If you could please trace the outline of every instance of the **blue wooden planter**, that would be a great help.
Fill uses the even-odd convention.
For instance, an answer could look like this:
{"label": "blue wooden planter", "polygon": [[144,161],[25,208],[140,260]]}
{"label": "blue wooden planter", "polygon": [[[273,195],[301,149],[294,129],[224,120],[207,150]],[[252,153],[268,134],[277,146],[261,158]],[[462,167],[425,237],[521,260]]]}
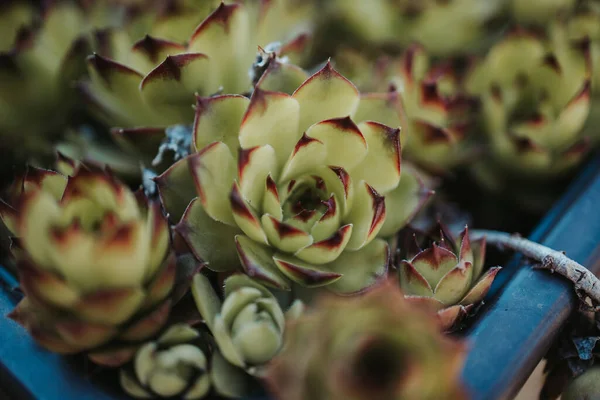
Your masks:
{"label": "blue wooden planter", "polygon": [[[550,276],[546,271],[533,270],[516,259],[499,275],[477,319],[465,333],[470,343],[470,351],[463,373],[464,380],[474,399],[479,400],[505,399],[515,395],[547,350],[576,303],[570,283]],[[81,358],[73,359],[52,354],[37,347],[22,328],[8,318],[0,317],[0,398],[20,400],[32,399],[49,400],[95,400],[126,399],[116,384],[116,376],[97,372],[92,365],[83,365]],[[586,168],[564,196],[540,223],[531,238],[556,249],[566,251],[569,256],[598,272],[600,267],[600,157],[596,157]],[[0,313],[5,316],[21,298],[15,289],[18,283],[11,274],[0,268]]]}

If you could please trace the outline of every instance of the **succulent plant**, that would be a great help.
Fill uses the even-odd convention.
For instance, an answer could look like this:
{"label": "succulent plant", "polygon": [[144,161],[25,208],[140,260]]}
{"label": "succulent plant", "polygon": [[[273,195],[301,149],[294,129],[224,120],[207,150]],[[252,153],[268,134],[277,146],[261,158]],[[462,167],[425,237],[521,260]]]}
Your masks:
{"label": "succulent plant", "polygon": [[573,380],[567,387],[561,396],[561,400],[584,400],[588,399],[592,400],[597,399],[600,395],[600,367],[596,366],[589,369]]}
{"label": "succulent plant", "polygon": [[586,39],[590,41],[590,52],[592,72],[591,79],[592,97],[590,107],[590,114],[584,130],[585,135],[589,135],[594,145],[600,140],[600,136],[596,128],[598,126],[600,113],[600,3],[589,0],[582,3],[574,15],[570,16],[567,21],[567,31],[568,39],[576,42],[580,42]]}
{"label": "succulent plant", "polygon": [[501,190],[509,185],[515,193],[519,191],[518,187],[558,177],[568,172],[582,160],[588,149],[587,140],[581,132],[589,112],[590,100],[590,69],[588,40],[574,43],[568,40],[562,25],[555,24],[548,41],[522,30],[512,32],[504,40],[493,47],[482,62],[474,68],[467,85],[469,91],[481,99],[482,129],[485,133],[488,153],[473,169],[480,182],[492,190]]}
{"label": "succulent plant", "polygon": [[375,283],[386,274],[389,258],[387,242],[379,237],[391,236],[414,215],[431,193],[423,189],[419,179],[408,167],[400,171],[400,130],[372,121],[381,115],[378,109],[370,119],[368,110],[387,102],[387,97],[360,96],[356,88],[328,64],[298,87],[293,95],[263,90],[260,82],[250,99],[240,96],[218,96],[198,99],[194,132],[196,153],[176,163],[156,179],[163,203],[174,220],[184,214],[175,229],[199,259],[206,261],[208,268],[219,272],[241,268],[250,276],[269,286],[289,289],[292,281],[308,287],[324,286],[339,293],[357,292]]}
{"label": "succulent plant", "polygon": [[463,86],[463,75],[466,68],[459,63],[449,59],[441,62],[433,62],[423,47],[414,43],[406,49],[401,57],[383,56],[373,61],[360,52],[348,48],[339,53],[336,64],[353,82],[357,81],[361,90],[399,92],[403,111],[402,125],[404,130],[403,155],[408,159],[428,170],[438,173],[447,173],[451,168],[464,163],[475,156],[477,148],[469,134],[477,104],[476,98],[465,93]]}
{"label": "succulent plant", "polygon": [[18,239],[13,243],[13,254],[16,258],[21,288],[26,295],[10,316],[24,326],[42,347],[55,352],[67,354],[86,352],[95,363],[115,366],[126,362],[133,354],[139,342],[155,334],[165,322],[169,314],[176,270],[175,256],[170,250],[170,236],[167,222],[158,203],[148,204],[139,199],[125,186],[108,173],[79,167],[69,178],[53,171],[30,168],[21,183],[15,186],[9,203],[0,203],[0,215],[7,226]]}
{"label": "succulent plant", "polygon": [[52,5],[45,11],[43,20],[34,26],[34,21],[40,17],[38,10],[25,1],[10,1],[0,7],[0,24],[1,28],[0,53],[0,135],[2,142],[3,163],[23,162],[30,158],[50,156],[51,142],[61,135],[61,130],[66,124],[66,119],[75,105],[75,92],[71,86],[71,81],[79,76],[85,69],[83,62],[87,47],[82,35],[85,31],[85,17],[81,9],[64,2],[58,2]]}
{"label": "succulent plant", "polygon": [[399,265],[399,275],[400,285],[406,297],[410,302],[422,305],[436,312],[443,330],[450,330],[479,303],[483,300],[501,267],[493,267],[484,271],[485,253],[485,238],[471,242],[467,227],[461,234],[459,240],[454,239],[441,227],[440,232],[441,240],[427,248],[419,251],[408,260],[401,261]]}
{"label": "succulent plant", "polygon": [[[207,278],[200,274],[195,274],[193,283],[192,293],[200,313],[213,335],[219,351],[228,362],[237,367],[245,369],[251,374],[260,375],[262,369],[273,357],[277,355],[282,345],[286,318],[274,295],[263,286],[245,275],[236,274],[226,279],[224,283],[224,301],[222,302],[211,286]],[[288,312],[290,318],[297,318],[302,311],[302,303],[296,301]]]}
{"label": "succulent plant", "polygon": [[[95,113],[108,125],[129,128],[165,127],[169,125],[192,123],[193,115],[194,92],[206,96],[221,92],[226,93],[247,93],[251,88],[251,79],[249,71],[255,59],[259,32],[269,28],[264,26],[261,21],[255,26],[250,8],[240,4],[222,4],[201,22],[189,38],[186,45],[147,35],[131,46],[130,36],[125,31],[107,32],[99,37],[99,53],[88,58],[88,67],[92,81],[82,83],[81,88]],[[266,4],[264,12],[268,13],[277,2]]]}
{"label": "succulent plant", "polygon": [[525,0],[509,0],[509,6],[512,17],[520,24],[528,24],[543,25],[548,23],[558,17],[570,14],[576,7],[578,0],[542,0],[533,2]]}
{"label": "succulent plant", "polygon": [[314,307],[287,327],[284,347],[280,355],[273,360],[268,371],[267,384],[275,398],[294,400],[307,399],[319,400],[324,399],[421,399],[465,399],[466,395],[459,381],[460,372],[466,348],[461,342],[443,336],[439,331],[434,319],[405,300],[395,284],[386,283],[360,296],[348,298],[330,297],[324,298]]}
{"label": "succulent plant", "polygon": [[[343,37],[346,44],[372,51],[375,45],[395,48],[405,47],[414,42],[420,42],[431,54],[445,56],[460,53],[467,53],[479,47],[487,36],[489,22],[498,16],[501,10],[503,1],[495,0],[484,1],[470,0],[455,0],[445,1],[429,0],[416,2],[412,0],[378,0],[367,2],[336,0],[326,3],[320,21],[322,32],[315,37],[324,40],[329,40],[333,37]],[[326,42],[326,49],[335,48],[330,42]]]}
{"label": "succulent plant", "polygon": [[120,381],[123,388],[128,394],[136,398],[171,398],[175,396],[188,400],[203,399],[209,392],[211,384],[207,351],[200,333],[186,324],[177,324],[170,327],[157,339],[146,343],[137,350],[131,366],[122,367],[120,371]]}

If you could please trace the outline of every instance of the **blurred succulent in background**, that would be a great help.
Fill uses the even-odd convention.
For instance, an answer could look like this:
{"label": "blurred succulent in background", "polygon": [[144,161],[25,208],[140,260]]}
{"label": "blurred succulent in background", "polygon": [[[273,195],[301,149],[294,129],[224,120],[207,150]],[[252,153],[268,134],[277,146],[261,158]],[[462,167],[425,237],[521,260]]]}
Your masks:
{"label": "blurred succulent in background", "polygon": [[[245,275],[237,274],[225,279],[224,286],[223,303],[215,292],[207,278],[200,274],[196,274],[193,281],[192,293],[200,313],[213,335],[218,350],[215,354],[215,358],[223,359],[214,361],[212,375],[217,393],[238,397],[245,394],[241,389],[244,387],[243,380],[248,378],[241,374],[241,369],[254,376],[262,376],[266,366],[280,351],[283,341],[286,320],[292,320],[299,317],[304,309],[302,303],[296,300],[285,314],[278,303],[274,295],[261,285]],[[236,380],[242,382],[232,385]]]}
{"label": "blurred succulent in background", "polygon": [[578,0],[539,0],[535,1],[521,0],[507,0],[510,10],[511,16],[517,23],[531,25],[533,24],[543,26],[559,17],[563,17],[569,15],[576,7]]}
{"label": "blurred succulent in background", "polygon": [[169,314],[176,270],[175,256],[170,252],[170,236],[167,222],[158,204],[147,204],[108,173],[79,167],[69,178],[56,172],[30,168],[21,183],[15,186],[9,204],[1,202],[0,213],[4,222],[17,238],[13,244],[13,254],[16,258],[21,288],[26,295],[10,316],[24,326],[41,346],[51,351],[67,354],[85,352],[96,363],[114,366],[126,362],[133,354],[139,342],[155,334],[165,322]]}
{"label": "blurred succulent in background", "polygon": [[29,3],[24,1],[10,1],[0,6],[0,24],[2,32],[0,40],[0,130],[2,162],[8,164],[51,155],[51,144],[54,139],[62,134],[61,129],[68,124],[67,119],[76,103],[75,92],[72,88],[71,81],[79,76],[85,69],[83,61],[88,48],[82,35],[85,31],[85,17],[82,10],[76,6],[65,2],[58,2],[49,6],[40,22],[40,12]]}
{"label": "blurred succulent in background", "polygon": [[590,104],[590,66],[589,41],[573,42],[569,40],[562,24],[554,24],[548,41],[522,30],[513,32],[491,49],[484,60],[473,69],[467,84],[469,92],[480,97],[481,105],[481,127],[485,134],[485,143],[488,147],[486,157],[474,165],[473,170],[479,181],[490,190],[500,191],[509,185],[514,193],[520,193],[520,188],[531,189],[531,182],[538,183],[564,175],[580,163],[588,149],[588,141],[581,132],[588,116]]}
{"label": "blurred succulent in background", "polygon": [[313,308],[287,327],[284,348],[278,357],[270,365],[267,384],[275,398],[292,400],[351,399],[467,399],[459,379],[466,348],[461,342],[443,336],[433,318],[408,303],[395,285],[387,283],[360,296],[349,298],[330,297],[324,298]]}
{"label": "blurred succulent in background", "polygon": [[[438,230],[440,238],[425,249],[420,249],[420,243],[415,243],[414,250],[408,250],[409,258],[400,262],[398,266],[400,285],[406,297],[410,302],[424,306],[436,312],[443,330],[449,330],[455,327],[457,323],[476,307],[484,298],[501,268],[497,267],[490,268],[484,271],[485,257],[485,239],[470,241],[467,227],[462,232],[458,240],[452,237],[441,225]],[[420,240],[415,236],[414,241]]]}
{"label": "blurred succulent in background", "polygon": [[319,32],[314,37],[323,42],[319,48],[328,55],[332,55],[331,50],[337,47],[335,41],[342,39],[345,44],[373,51],[383,47],[396,50],[409,45],[414,42],[420,42],[431,54],[442,56],[469,53],[482,47],[495,24],[490,24],[502,11],[502,0],[452,0],[448,1],[426,0],[422,1],[404,0],[377,0],[366,2],[339,0],[333,0],[323,5],[324,11],[320,16]]}
{"label": "blurred succulent in background", "polygon": [[469,134],[477,104],[477,99],[464,93],[462,78],[466,68],[457,61],[449,60],[433,63],[423,47],[414,43],[406,49],[402,56],[396,58],[384,56],[373,62],[359,52],[348,49],[339,53],[336,64],[362,90],[383,92],[388,91],[398,91],[402,107],[400,114],[404,134],[403,151],[405,158],[428,170],[442,174],[474,157],[476,153],[476,148]]}
{"label": "blurred succulent in background", "polygon": [[[88,58],[88,65],[91,81],[81,83],[81,89],[93,113],[106,124],[112,127],[115,140],[129,154],[141,160],[146,166],[152,162],[162,141],[169,141],[169,131],[165,139],[165,128],[171,125],[192,124],[194,116],[194,94],[209,96],[221,93],[243,94],[252,91],[253,79],[252,68],[257,56],[257,45],[261,44],[286,57],[301,54],[306,44],[303,20],[303,15],[286,15],[287,9],[293,6],[290,0],[267,1],[252,1],[229,4],[222,3],[194,29],[181,22],[177,12],[159,20],[170,26],[175,24],[178,33],[185,29],[189,40],[184,44],[148,34],[132,45],[132,34],[125,29],[101,32],[97,36],[98,53]],[[271,42],[262,42],[278,39],[289,41],[281,45],[265,46]],[[288,23],[289,32],[283,32],[281,23]],[[191,10],[192,15],[205,15],[199,10]],[[149,31],[153,34],[161,34],[162,29]],[[174,29],[168,28],[169,33],[175,33]],[[179,6],[186,8],[186,1]]]}
{"label": "blurred succulent in background", "polygon": [[409,221],[430,195],[410,168],[400,170],[400,130],[372,121],[381,115],[379,109],[370,119],[367,111],[387,100],[376,97],[361,98],[353,85],[328,64],[307,80],[291,95],[263,90],[260,81],[251,98],[229,95],[198,99],[194,136],[196,153],[176,163],[156,179],[163,203],[174,221],[183,216],[175,229],[198,258],[207,262],[207,267],[215,271],[228,271],[242,267],[247,274],[268,286],[289,290],[292,281],[307,287],[324,286],[339,293],[351,293],[363,290],[385,276],[389,261],[388,245],[381,237],[391,236]]}
{"label": "blurred succulent in background", "polygon": [[600,17],[600,3],[592,0],[582,1],[575,13],[566,20],[568,39],[576,42],[588,39],[590,42],[590,51],[592,71],[591,78],[592,95],[590,107],[590,114],[583,132],[589,136],[595,145],[600,139],[600,135],[598,132],[597,127],[600,122]]}
{"label": "blurred succulent in background", "polygon": [[[181,123],[192,123],[194,114],[192,108],[195,92],[205,97],[219,92],[239,94],[246,93],[252,89],[249,71],[256,57],[256,47],[259,43],[259,32],[270,28],[252,20],[251,9],[241,4],[222,4],[197,26],[189,38],[186,45],[156,37],[147,35],[131,46],[130,36],[125,31],[107,32],[99,36],[99,52],[87,60],[91,81],[83,84],[82,89],[96,114],[110,126],[129,128],[154,126],[161,127]],[[272,10],[273,2],[264,5],[266,14]]]}
{"label": "blurred succulent in background", "polygon": [[120,368],[120,381],[123,388],[128,394],[136,398],[171,398],[179,395],[182,399],[191,400],[204,398],[209,392],[211,387],[209,368],[208,347],[198,331],[185,324],[178,324],[172,326],[157,339],[146,343],[138,349],[133,360],[132,365]]}

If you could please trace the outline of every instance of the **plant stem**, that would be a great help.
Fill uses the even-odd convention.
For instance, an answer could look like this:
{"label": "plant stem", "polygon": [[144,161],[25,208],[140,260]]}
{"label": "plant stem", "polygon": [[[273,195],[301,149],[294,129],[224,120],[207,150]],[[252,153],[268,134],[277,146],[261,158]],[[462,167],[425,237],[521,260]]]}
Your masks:
{"label": "plant stem", "polygon": [[511,234],[503,232],[490,230],[474,230],[469,234],[473,240],[480,238],[485,237],[487,243],[498,247],[499,249],[508,248],[521,253],[529,258],[541,263],[540,268],[549,270],[557,273],[565,277],[573,283],[576,293],[585,305],[587,305],[586,298],[590,299],[594,307],[600,304],[600,280],[590,271],[582,265],[566,256],[563,252],[557,251],[522,237],[517,234]]}

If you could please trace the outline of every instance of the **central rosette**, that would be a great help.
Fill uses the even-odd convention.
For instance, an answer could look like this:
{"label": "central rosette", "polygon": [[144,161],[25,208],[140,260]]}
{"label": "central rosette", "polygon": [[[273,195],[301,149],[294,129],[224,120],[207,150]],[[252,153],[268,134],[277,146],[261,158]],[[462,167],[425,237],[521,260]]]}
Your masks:
{"label": "central rosette", "polygon": [[[249,276],[269,286],[288,290],[293,282],[308,287],[325,286],[337,292],[350,293],[362,290],[378,281],[387,271],[389,252],[387,241],[376,237],[391,235],[404,225],[420,204],[417,181],[409,176],[400,186],[400,130],[372,121],[355,123],[352,116],[372,110],[373,103],[361,110],[361,100],[355,87],[328,65],[304,82],[292,95],[255,88],[251,98],[226,95],[198,99],[194,131],[194,144],[198,152],[175,165],[157,179],[163,200],[170,212],[181,202],[181,189],[177,179],[191,170],[198,197],[189,204],[177,229],[197,257],[207,262],[208,267],[216,271],[227,271],[241,267]],[[390,202],[396,211],[390,217],[385,213]]]}

